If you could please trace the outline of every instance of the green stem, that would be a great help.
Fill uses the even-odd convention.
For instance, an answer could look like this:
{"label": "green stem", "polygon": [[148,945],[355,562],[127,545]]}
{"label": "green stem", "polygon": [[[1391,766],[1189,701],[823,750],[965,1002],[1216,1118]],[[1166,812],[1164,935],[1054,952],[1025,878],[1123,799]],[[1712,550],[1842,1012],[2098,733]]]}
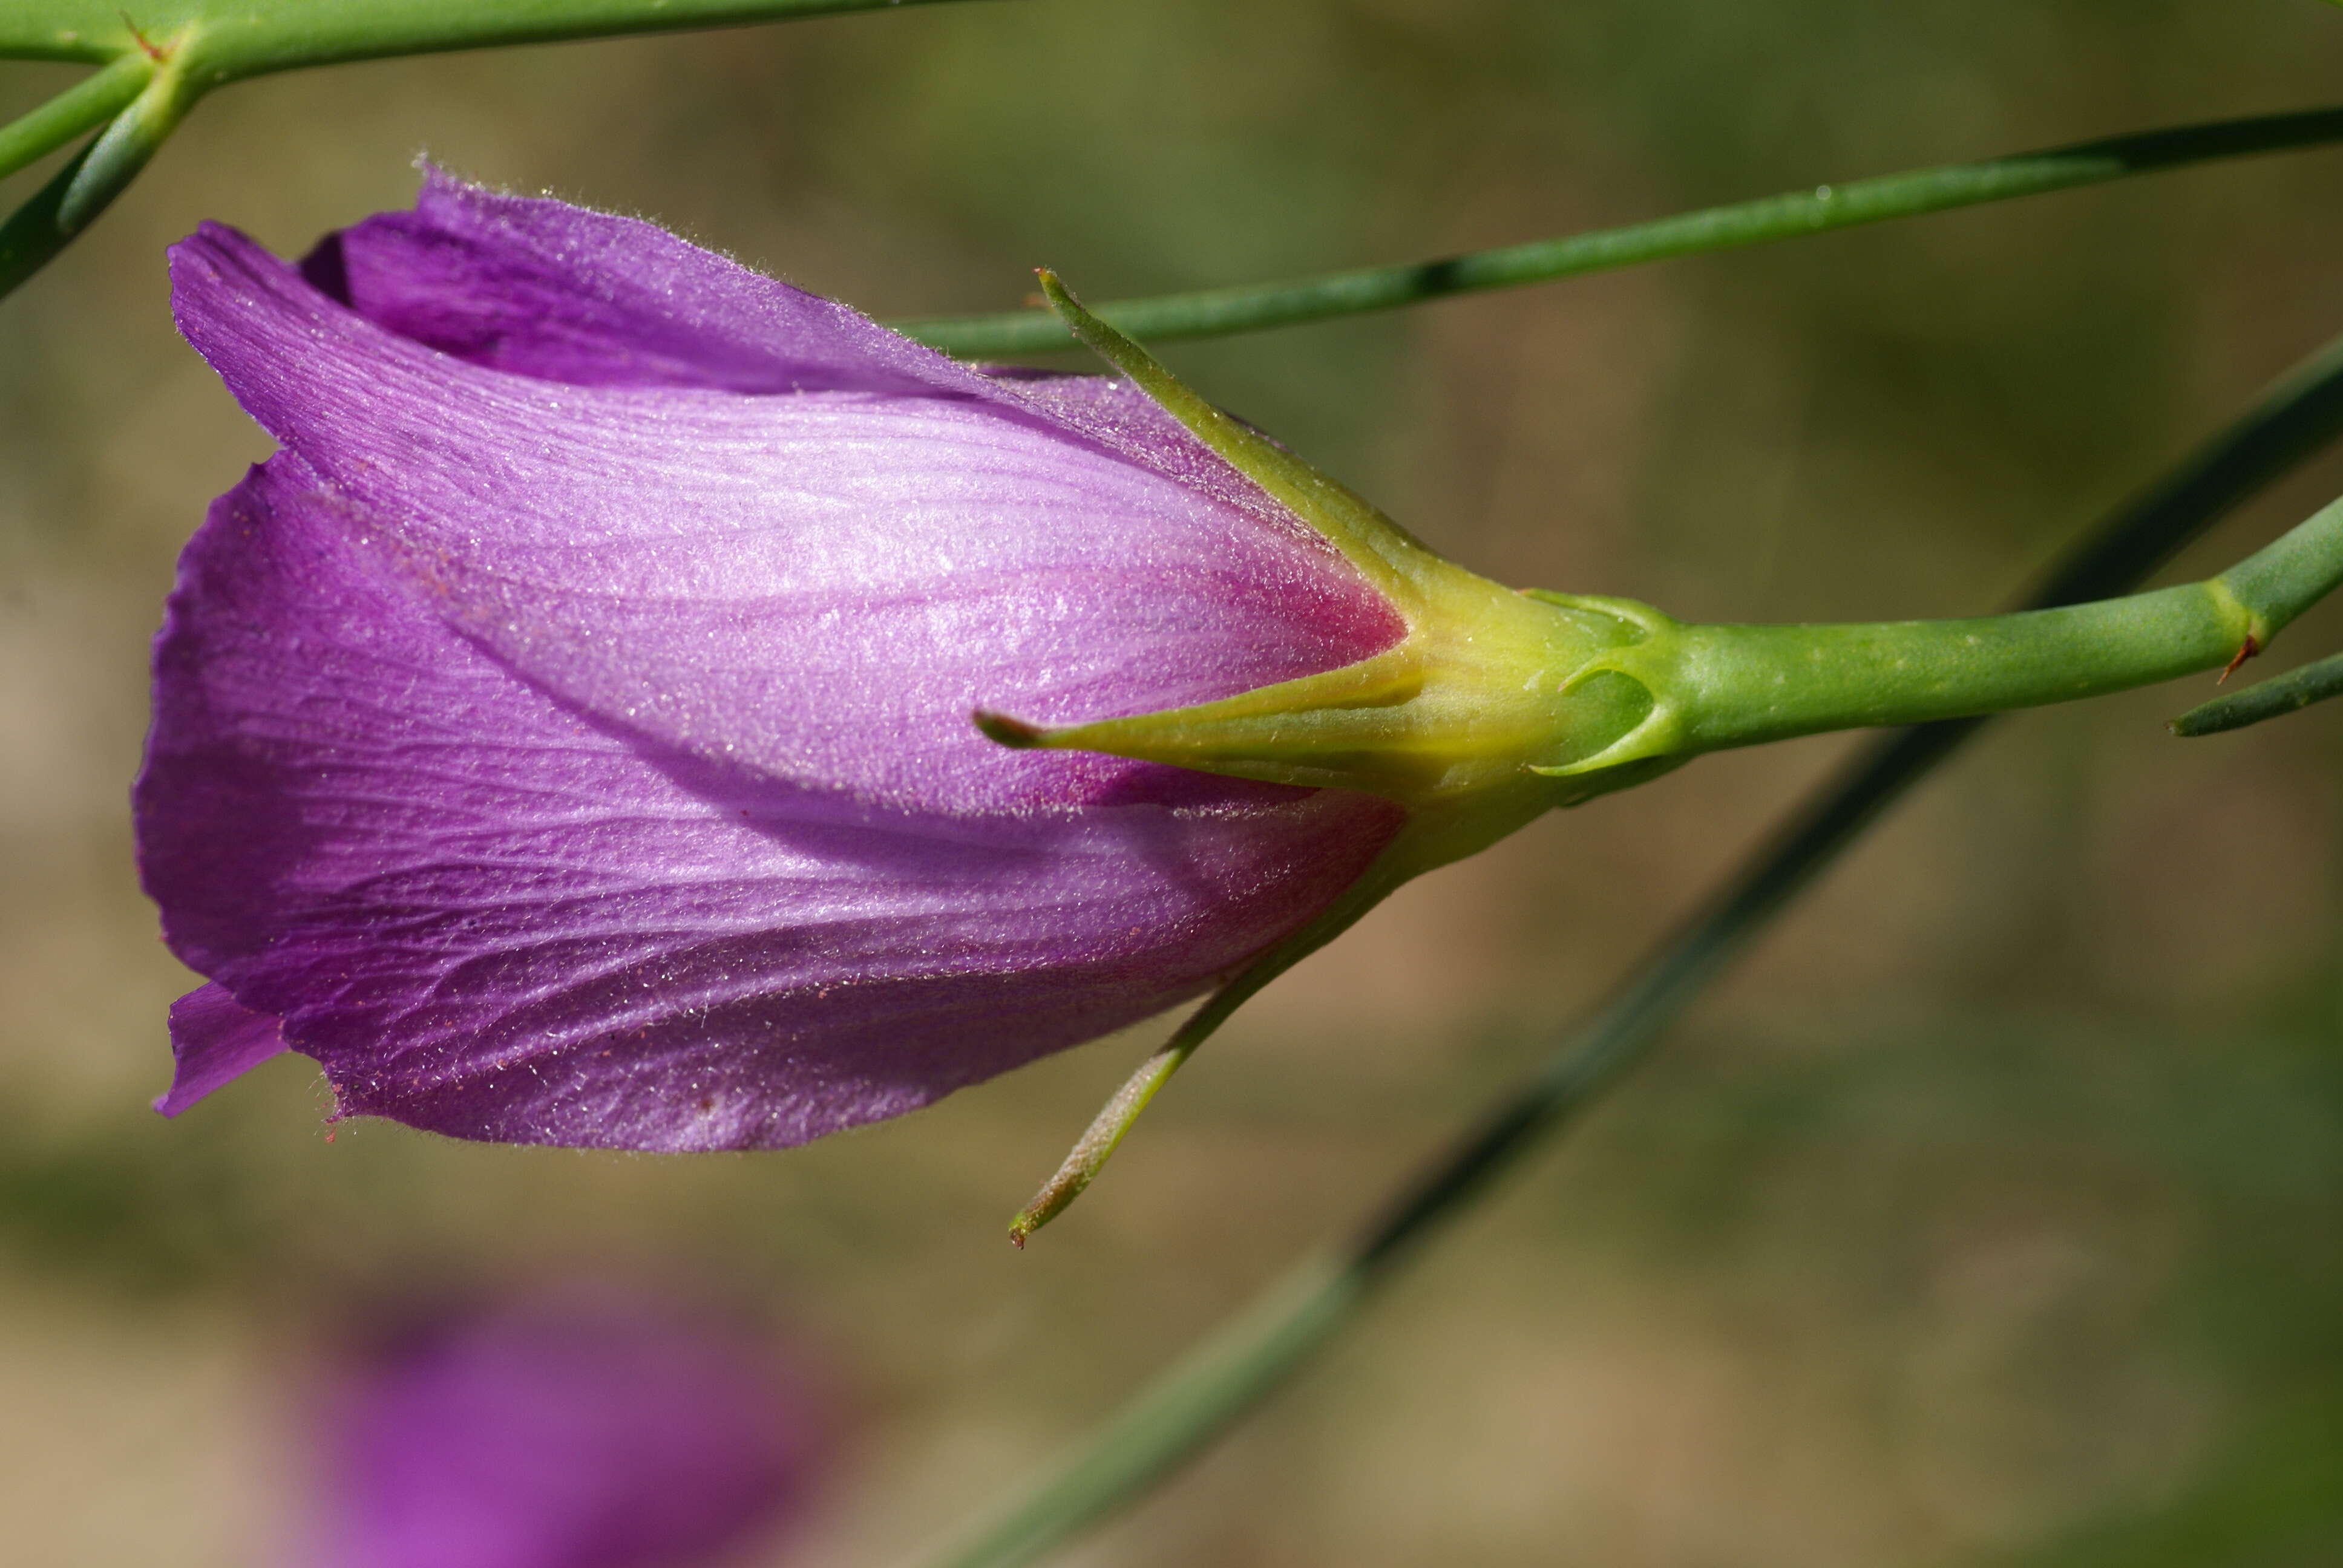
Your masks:
{"label": "green stem", "polygon": [[14,173],[110,118],[136,98],[156,70],[153,62],[141,52],[121,56],[45,104],[0,129],[0,177]]}
{"label": "green stem", "polygon": [[201,88],[275,71],[385,56],[614,35],[749,25],[842,12],[895,8],[935,0],[136,0],[126,6],[109,0],[45,0],[0,9],[0,56],[105,60],[178,35],[198,44],[201,62],[196,75]]}
{"label": "green stem", "polygon": [[[1164,1373],[1083,1444],[1077,1456],[1013,1496],[932,1563],[939,1568],[1011,1568],[1033,1562],[1138,1500],[1284,1383],[1358,1313],[1395,1269],[1492,1182],[1627,1070],[1715,976],[1885,810],[1983,725],[1972,719],[1928,725],[1881,738],[1821,790],[1725,885],[1714,901],[1661,945],[1585,1023],[1564,1035],[1540,1071],[1496,1106],[1453,1151],[1400,1190],[1349,1246],[1313,1257]],[[2043,608],[2128,591],[2219,518],[2343,432],[2343,339],[2337,340],[2272,387],[2246,417],[2109,518],[2053,573],[2031,603]]]}
{"label": "green stem", "polygon": [[39,270],[107,206],[146,163],[189,108],[196,93],[186,75],[183,57],[173,57],[152,75],[137,95],[114,117],[104,131],[0,226],[0,298],[7,295]]}
{"label": "green stem", "polygon": [[2096,696],[2223,666],[2252,638],[2248,615],[2207,583],[2090,605],[1982,618],[1825,626],[1702,626],[1684,628],[1680,678],[1694,699],[1683,720],[1683,749],[1706,751],[1840,729],[1929,722]]}
{"label": "green stem", "polygon": [[2343,695],[2343,653],[2296,668],[2287,674],[2214,699],[2187,712],[2170,723],[2172,733],[2182,738],[2197,738],[2234,730],[2294,713],[2307,707]]}
{"label": "green stem", "polygon": [[226,82],[277,71],[382,56],[618,35],[715,27],[937,2],[932,0],[146,0],[129,8],[107,0],[21,2],[0,9],[0,56],[107,62],[95,77],[0,132],[0,176],[56,146],[118,108],[122,111],[95,146],[0,225],[0,296],[5,296],[45,266],[123,189],[197,97]]}
{"label": "green stem", "polygon": [[[2111,180],[2206,161],[2318,146],[2343,139],[2343,107],[2167,128],[1979,162],[1927,168],[1794,192],[1631,225],[1421,262],[1344,270],[1300,279],[1124,300],[1094,307],[1100,317],[1142,342],[1228,335],[1402,307],[1449,296],[1545,281],[1672,257],[1726,249]],[[950,353],[974,357],[1072,347],[1069,331],[1047,309],[895,322],[907,335]]]}
{"label": "green stem", "polygon": [[2101,695],[2225,665],[2266,648],[2278,630],[2343,579],[2343,503],[2338,501],[2213,580],[2118,598],[1985,618],[1821,626],[1692,626],[1674,628],[1612,657],[1612,661],[1656,692],[1685,694],[1681,707],[1664,702],[1644,743],[1674,752],[1715,750],[1839,729],[1929,722]]}

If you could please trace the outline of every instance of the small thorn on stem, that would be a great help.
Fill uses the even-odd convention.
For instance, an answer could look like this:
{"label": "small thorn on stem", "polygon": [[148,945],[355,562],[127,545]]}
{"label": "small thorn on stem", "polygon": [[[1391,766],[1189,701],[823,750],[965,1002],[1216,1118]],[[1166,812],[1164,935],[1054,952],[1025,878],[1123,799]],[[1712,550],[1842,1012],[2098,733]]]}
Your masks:
{"label": "small thorn on stem", "polygon": [[2251,634],[2247,634],[2238,650],[2217,679],[2217,685],[2225,684],[2227,678],[2252,658],[2257,657],[2261,650],[2258,639]]}

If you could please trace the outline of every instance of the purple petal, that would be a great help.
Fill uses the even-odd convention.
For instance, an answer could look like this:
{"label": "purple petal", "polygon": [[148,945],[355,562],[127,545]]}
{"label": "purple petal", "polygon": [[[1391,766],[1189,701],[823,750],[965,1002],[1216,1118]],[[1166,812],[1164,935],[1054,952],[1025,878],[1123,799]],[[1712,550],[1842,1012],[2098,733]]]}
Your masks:
{"label": "purple petal", "polygon": [[153,1102],[155,1111],[173,1118],[240,1075],[288,1050],[278,1017],[245,1009],[218,984],[206,984],[177,999],[168,1010],[175,1066],[174,1080],[168,1091]]}
{"label": "purple petal", "polygon": [[1354,661],[1397,640],[1400,619],[1328,547],[1287,518],[1274,528],[1051,424],[967,400],[838,392],[754,398],[689,390],[561,387],[476,369],[386,334],[317,297],[296,274],[238,236],[210,227],[173,254],[179,322],[252,414],[313,467],[382,567],[521,671],[591,711],[698,754],[910,808],[962,811],[1068,805],[1131,788],[1130,764],[1035,756],[1005,759],[967,722],[975,707],[1001,708],[1043,724],[1093,719],[1203,701]]}
{"label": "purple petal", "polygon": [[347,1367],[326,1415],[318,1568],[669,1568],[725,1559],[803,1513],[822,1444],[822,1422],[764,1343],[737,1330],[614,1291],[573,1288],[417,1323]]}
{"label": "purple petal", "polygon": [[[156,722],[136,797],[142,871],[175,950],[324,1065],[344,1108],[473,1138],[662,1149],[778,1146],[910,1109],[1021,1061],[1147,1017],[1222,980],[1338,897],[1398,829],[1399,811],[1366,797],[1281,789],[1105,757],[1002,751],[967,721],[980,704],[1052,722],[1200,701],[1364,658],[1400,635],[1399,618],[1338,557],[1126,387],[984,376],[639,224],[433,183],[418,212],[352,231],[327,280],[391,323],[468,349],[458,358],[355,313],[234,232],[209,227],[173,253],[181,326],[286,450],[221,499],[189,545],[156,652]],[[743,395],[763,368],[809,390]]]}
{"label": "purple petal", "polygon": [[850,390],[908,395],[967,394],[973,374],[838,304],[758,275],[646,222],[477,188],[429,168],[414,212],[379,214],[326,239],[300,264],[303,274],[322,292],[398,336],[477,365],[574,386],[695,387],[752,394]]}
{"label": "purple petal", "polygon": [[1144,1018],[1212,985],[1339,894],[1396,829],[1395,810],[1367,798],[1208,780],[1214,800],[1168,804],[1140,778],[1119,805],[966,817],[885,809],[664,749],[531,682],[372,568],[342,509],[288,454],[222,498],[190,545],[157,654],[156,721],[136,794],[143,872],[176,951],[253,1008],[282,1014],[291,1043],[324,1064],[344,1107],[471,1138],[665,1149],[783,1145],[907,1110],[1038,1055]]}
{"label": "purple petal", "polygon": [[[740,266],[645,222],[473,186],[429,166],[414,212],[380,214],[328,237],[300,265],[304,276],[323,293],[393,334],[471,364],[573,386],[687,387],[753,393],[850,391],[970,400],[1036,420],[1045,429],[1086,439],[1249,518],[1263,531],[1299,541],[1322,563],[1337,556],[1131,384],[1092,376],[1053,375],[1020,367],[973,368],[905,338],[845,307]],[[1371,595],[1353,608],[1369,623],[1355,631],[1364,656],[1395,641],[1403,630],[1389,608]]]}
{"label": "purple petal", "polygon": [[[576,387],[692,387],[765,394],[840,391],[969,399],[1039,416],[1046,427],[1080,435],[1247,514],[1271,531],[1297,535],[1294,521],[1132,385],[1095,377],[968,367],[883,327],[845,307],[740,266],[646,222],[471,186],[429,166],[413,212],[379,214],[326,238],[299,266],[313,287],[394,335],[474,365]],[[1372,635],[1395,641],[1399,629],[1384,618]],[[1331,558],[1322,540],[1298,535]]]}

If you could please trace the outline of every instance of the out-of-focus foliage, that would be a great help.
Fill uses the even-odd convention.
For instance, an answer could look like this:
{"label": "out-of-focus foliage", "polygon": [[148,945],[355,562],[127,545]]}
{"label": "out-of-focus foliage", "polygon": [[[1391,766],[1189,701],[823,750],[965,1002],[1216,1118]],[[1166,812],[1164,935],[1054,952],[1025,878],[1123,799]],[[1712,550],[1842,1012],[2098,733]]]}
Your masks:
{"label": "out-of-focus foliage", "polygon": [[[247,84],[206,103],[116,209],[0,314],[0,1517],[28,1558],[242,1564],[285,1512],[269,1490],[297,1347],[350,1294],[437,1276],[460,1286],[593,1265],[723,1275],[837,1349],[860,1416],[850,1472],[805,1562],[900,1556],[1043,1455],[1447,1133],[1839,751],[1833,740],[1709,759],[1417,886],[1259,1000],[1180,1080],[1082,1207],[1018,1258],[998,1227],[1137,1055],[1136,1040],[1086,1048],[896,1123],[784,1156],[666,1161],[463,1146],[353,1122],[327,1134],[307,1064],[286,1060],[171,1125],[142,1108],[166,1077],[161,1010],[181,985],[131,879],[124,799],[144,720],[144,651],[176,549],[206,502],[267,447],[167,327],[160,246],[208,216],[286,249],[409,195],[418,150],[465,174],[655,216],[761,266],[887,316],[1013,305],[1045,262],[1092,299],[1487,245],[1821,181],[2179,121],[2326,103],[2343,76],[2343,15],[2308,0],[2234,5],[1353,0],[1020,0],[716,35],[387,63]],[[2343,1544],[2343,1270],[2337,729],[2332,709],[2184,747],[2161,729],[2196,689],[2012,720],[1846,864],[1639,1081],[1449,1241],[1293,1396],[1094,1549],[1113,1563],[1853,1564],[2296,1564]],[[1998,604],[2077,527],[2343,323],[2343,153],[2233,166],[1365,321],[1173,349],[1181,372],[1486,573],[1731,619],[1961,613]],[[2183,563],[2211,570],[2343,487],[2343,459],[2304,475]],[[71,77],[33,65],[0,73],[0,110],[30,105]],[[2303,658],[2335,646],[2334,614],[2290,634]]]}

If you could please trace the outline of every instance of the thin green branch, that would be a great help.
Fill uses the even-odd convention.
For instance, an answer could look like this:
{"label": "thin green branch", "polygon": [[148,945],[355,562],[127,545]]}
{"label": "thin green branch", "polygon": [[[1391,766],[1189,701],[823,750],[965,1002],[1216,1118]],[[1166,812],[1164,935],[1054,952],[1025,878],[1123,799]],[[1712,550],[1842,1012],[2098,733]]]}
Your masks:
{"label": "thin green branch", "polygon": [[[1921,726],[1882,737],[1823,789],[1584,1023],[1564,1037],[1539,1072],[1501,1103],[1446,1156],[1403,1187],[1349,1246],[1313,1257],[1158,1379],[1053,1473],[1042,1477],[934,1560],[937,1568],[1009,1568],[1033,1562],[1131,1503],[1237,1422],[1353,1320],[1393,1270],[1491,1183],[1631,1068],[1709,982],[1871,823],[1986,721],[1966,719]],[[2118,509],[2066,559],[2023,608],[2044,609],[2130,591],[2219,518],[2343,432],[2343,337],[2268,390],[2251,411],[2147,491]]]}
{"label": "thin green branch", "polygon": [[384,56],[595,37],[749,25],[850,11],[890,9],[935,0],[140,0],[126,7],[113,0],[37,0],[0,9],[0,57],[104,60],[176,38],[201,41],[201,87],[276,71]]}
{"label": "thin green branch", "polygon": [[[1802,190],[1627,226],[1415,263],[1344,270],[1301,279],[1132,299],[1095,306],[1098,317],[1142,342],[1229,335],[1401,307],[1463,293],[1513,286],[2078,186],[2208,161],[2324,145],[2343,139],[2343,107],[2174,127],[1974,163],[1939,166]],[[1037,309],[896,322],[909,336],[954,355],[977,357],[1072,347],[1069,331],[1047,310]]]}
{"label": "thin green branch", "polygon": [[61,171],[0,225],[0,297],[5,297],[45,265],[112,202],[145,166],[183,116],[195,96],[177,58],[155,72],[136,96]]}
{"label": "thin green branch", "polygon": [[109,119],[135,99],[155,72],[154,63],[142,53],[122,56],[0,130],[0,178],[14,173]]}
{"label": "thin green branch", "polygon": [[373,57],[618,35],[707,28],[934,3],[939,0],[145,0],[134,11],[105,0],[50,0],[0,8],[0,56],[107,62],[91,79],[0,131],[0,176],[12,171],[113,115],[112,125],[71,166],[0,225],[0,297],[36,273],[123,190],[197,98],[227,82],[273,72]]}
{"label": "thin green branch", "polygon": [[2287,674],[2214,699],[2187,712],[2170,723],[2172,733],[2182,738],[2197,738],[2229,731],[2285,716],[2343,694],[2343,653],[2298,668]]}

